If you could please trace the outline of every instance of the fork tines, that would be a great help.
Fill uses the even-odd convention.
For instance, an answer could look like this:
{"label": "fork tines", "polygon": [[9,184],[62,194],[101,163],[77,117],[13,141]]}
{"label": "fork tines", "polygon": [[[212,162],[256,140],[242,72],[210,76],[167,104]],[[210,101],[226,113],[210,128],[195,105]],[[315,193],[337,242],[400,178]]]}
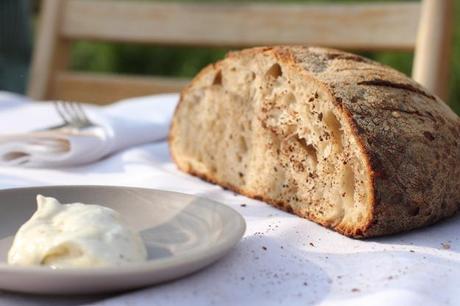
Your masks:
{"label": "fork tines", "polygon": [[58,101],[53,102],[53,103],[56,110],[59,115],[65,123],[72,127],[78,128],[82,128],[87,127],[94,125],[90,120],[86,114],[81,104],[76,102]]}

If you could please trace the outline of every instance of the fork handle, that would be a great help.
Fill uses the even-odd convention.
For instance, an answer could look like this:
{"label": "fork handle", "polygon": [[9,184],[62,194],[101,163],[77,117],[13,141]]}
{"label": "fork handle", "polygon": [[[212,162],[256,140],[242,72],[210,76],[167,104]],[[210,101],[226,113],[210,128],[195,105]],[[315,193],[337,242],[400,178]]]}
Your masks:
{"label": "fork handle", "polygon": [[53,126],[48,127],[35,130],[33,130],[37,132],[44,131],[48,131],[60,129],[65,127],[69,127],[69,124],[65,123],[61,124]]}

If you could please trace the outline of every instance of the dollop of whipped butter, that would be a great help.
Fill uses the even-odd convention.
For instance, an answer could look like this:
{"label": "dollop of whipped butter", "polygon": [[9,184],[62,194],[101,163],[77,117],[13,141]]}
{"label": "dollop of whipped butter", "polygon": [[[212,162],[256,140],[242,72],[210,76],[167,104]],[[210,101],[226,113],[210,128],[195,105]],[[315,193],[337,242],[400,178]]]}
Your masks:
{"label": "dollop of whipped butter", "polygon": [[118,266],[128,263],[145,261],[147,257],[147,251],[138,233],[129,229],[122,219],[119,213],[109,208],[97,205],[91,205],[79,203],[61,204],[54,198],[37,195],[38,209],[28,221],[20,227],[16,235],[12,246],[8,254],[8,264],[26,266],[36,265],[49,266],[53,268],[78,268],[89,267]]}

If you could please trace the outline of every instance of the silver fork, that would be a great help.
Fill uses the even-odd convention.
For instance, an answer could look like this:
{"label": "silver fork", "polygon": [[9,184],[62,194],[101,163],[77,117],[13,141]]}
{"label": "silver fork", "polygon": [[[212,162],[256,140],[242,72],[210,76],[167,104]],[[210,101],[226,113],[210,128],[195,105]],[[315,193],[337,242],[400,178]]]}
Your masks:
{"label": "silver fork", "polygon": [[81,104],[76,102],[59,101],[55,101],[53,104],[58,114],[65,123],[60,127],[69,127],[78,129],[82,129],[90,127],[97,125],[91,121],[88,117]]}

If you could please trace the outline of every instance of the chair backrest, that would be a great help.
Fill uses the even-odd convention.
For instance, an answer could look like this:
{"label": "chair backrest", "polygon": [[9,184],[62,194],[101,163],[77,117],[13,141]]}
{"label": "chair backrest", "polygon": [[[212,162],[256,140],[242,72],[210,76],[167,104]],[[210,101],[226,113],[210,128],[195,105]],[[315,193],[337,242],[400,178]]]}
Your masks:
{"label": "chair backrest", "polygon": [[186,80],[157,77],[140,77],[117,75],[103,75],[68,71],[70,47],[72,43],[79,40],[143,43],[166,45],[219,46],[240,47],[277,44],[292,44],[317,45],[356,50],[415,50],[413,78],[443,98],[447,96],[448,54],[451,42],[452,0],[423,0],[419,2],[351,4],[287,4],[235,3],[216,4],[210,3],[175,3],[127,0],[44,0],[39,30],[30,76],[29,95],[36,99],[61,99],[100,103],[109,103],[126,97],[178,91],[184,86]]}

